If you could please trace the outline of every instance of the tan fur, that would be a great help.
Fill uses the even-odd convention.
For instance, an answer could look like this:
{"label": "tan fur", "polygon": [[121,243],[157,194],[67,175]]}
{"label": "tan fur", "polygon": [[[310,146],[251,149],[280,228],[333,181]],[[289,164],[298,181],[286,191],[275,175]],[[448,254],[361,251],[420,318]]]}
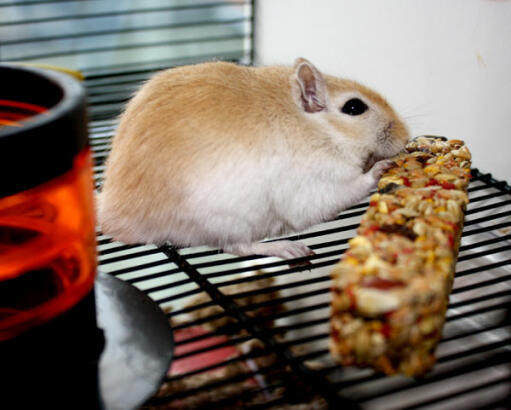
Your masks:
{"label": "tan fur", "polygon": [[[356,120],[332,117],[330,113],[304,114],[299,101],[299,89],[296,83],[296,70],[290,67],[244,67],[229,63],[215,62],[169,69],[157,74],[143,86],[127,105],[114,138],[106,169],[103,191],[99,199],[99,221],[104,232],[126,242],[159,242],[170,240],[180,245],[201,244],[192,233],[201,219],[206,224],[205,215],[219,217],[225,208],[226,216],[225,224],[234,223],[258,206],[253,201],[262,201],[274,215],[280,213],[272,207],[282,206],[272,195],[280,195],[278,180],[287,176],[277,174],[292,168],[295,175],[313,164],[347,167],[347,175],[362,167],[366,149],[374,150],[369,141],[377,130],[368,130]],[[386,120],[394,123],[393,138],[398,146],[403,146],[407,136],[406,129],[385,100],[374,92],[352,81],[325,76],[326,89],[330,97],[348,92],[363,96],[374,103]],[[216,239],[214,230],[200,226],[203,244],[221,246],[237,240],[240,233],[219,232]],[[295,228],[289,218],[271,219],[268,233],[284,232]],[[229,190],[237,186],[236,176],[244,179],[242,192],[229,194]],[[279,160],[290,165],[285,167],[279,166]],[[173,238],[169,231],[182,233]],[[214,208],[220,197],[223,205]],[[285,181],[281,189],[291,189]],[[339,108],[328,105],[329,112]],[[258,193],[247,189],[251,184]],[[238,210],[244,204],[248,205],[246,210]],[[259,234],[252,239],[261,239]]]}

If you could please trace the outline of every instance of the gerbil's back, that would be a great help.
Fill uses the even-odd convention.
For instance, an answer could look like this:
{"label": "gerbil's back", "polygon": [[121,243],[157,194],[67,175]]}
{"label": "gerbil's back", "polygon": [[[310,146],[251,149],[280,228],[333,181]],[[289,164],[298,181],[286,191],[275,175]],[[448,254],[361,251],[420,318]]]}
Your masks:
{"label": "gerbil's back", "polygon": [[271,128],[279,114],[291,107],[290,100],[289,69],[274,69],[244,67],[228,63],[217,62],[180,67],[167,70],[158,74],[146,84],[128,105],[119,127],[118,138],[122,139],[127,134],[133,142],[162,145],[157,149],[173,148],[183,150],[189,154],[194,147],[198,148],[205,143],[210,148],[223,145],[224,139],[235,140],[228,143],[249,144],[253,146],[255,137],[262,137],[260,130]]}
{"label": "gerbil's back", "polygon": [[229,63],[215,62],[169,69],[157,74],[145,84],[128,104],[124,113],[113,141],[105,175],[104,189],[108,191],[114,185],[133,185],[134,189],[140,190],[139,184],[143,181],[154,189],[171,175],[182,183],[191,183],[190,179],[232,158],[247,158],[275,148],[275,139],[280,138],[282,128],[298,131],[298,112],[292,102],[290,83],[291,68],[282,67],[245,67]]}
{"label": "gerbil's back", "polygon": [[[282,127],[282,117],[297,116],[292,103],[289,80],[292,70],[287,68],[250,68],[227,63],[208,63],[169,69],[157,74],[141,88],[128,104],[118,127],[107,162],[103,191],[100,198],[99,213],[100,222],[109,225],[121,225],[111,218],[130,220],[142,218],[148,222],[155,216],[150,213],[156,210],[184,208],[182,201],[190,196],[190,190],[197,189],[200,181],[229,164],[238,168],[247,167],[250,161],[267,151],[274,149],[273,138],[278,138],[279,133],[275,128]],[[297,127],[297,121],[289,120],[293,127]]]}

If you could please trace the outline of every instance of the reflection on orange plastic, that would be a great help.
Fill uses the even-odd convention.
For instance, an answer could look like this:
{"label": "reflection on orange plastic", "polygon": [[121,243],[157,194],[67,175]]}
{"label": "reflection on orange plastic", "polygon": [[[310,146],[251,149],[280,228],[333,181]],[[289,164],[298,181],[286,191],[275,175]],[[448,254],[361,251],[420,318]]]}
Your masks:
{"label": "reflection on orange plastic", "polygon": [[43,323],[72,307],[84,297],[93,287],[96,269],[96,249],[91,160],[90,150],[86,149],[75,158],[74,167],[66,173],[46,183],[27,191],[0,199],[0,340],[6,340],[15,336],[35,325]]}
{"label": "reflection on orange plastic", "polygon": [[42,113],[47,112],[47,108],[38,105],[22,102],[10,100],[6,100],[0,99],[0,126],[21,127],[22,125],[21,120],[25,119],[34,115]]}

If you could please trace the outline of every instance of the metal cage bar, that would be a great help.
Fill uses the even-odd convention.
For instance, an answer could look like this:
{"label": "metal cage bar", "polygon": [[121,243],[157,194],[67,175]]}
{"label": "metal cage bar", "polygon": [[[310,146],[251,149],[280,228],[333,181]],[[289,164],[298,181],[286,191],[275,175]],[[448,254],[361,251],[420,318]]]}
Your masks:
{"label": "metal cage bar", "polygon": [[[444,337],[438,348],[438,362],[433,371],[423,379],[413,380],[398,376],[390,378],[375,374],[370,370],[343,369],[330,359],[327,346],[328,338],[330,280],[329,271],[345,250],[368,204],[364,201],[341,214],[331,222],[320,225],[307,233],[289,236],[307,242],[316,252],[308,267],[290,266],[286,262],[258,256],[236,257],[211,249],[177,249],[173,247],[129,246],[112,242],[100,235],[100,265],[116,276],[136,275],[125,280],[143,289],[165,309],[176,304],[167,314],[177,333],[198,327],[207,327],[205,333],[180,340],[178,345],[185,346],[219,336],[227,339],[176,357],[180,361],[229,346],[238,348],[240,354],[182,374],[167,376],[165,386],[186,382],[247,361],[277,356],[270,364],[219,378],[212,377],[207,383],[162,394],[147,403],[147,408],[154,408],[240,386],[257,377],[265,378],[279,371],[285,374],[267,384],[243,388],[233,395],[219,395],[214,404],[220,408],[234,408],[242,400],[246,408],[276,408],[287,403],[302,403],[316,400],[316,405],[373,408],[386,407],[390,399],[395,407],[426,408],[462,402],[469,409],[472,402],[487,405],[503,402],[511,386],[510,327],[511,273],[511,189],[506,182],[496,180],[489,174],[473,168],[469,194],[471,200],[467,213],[466,227],[460,248],[455,283],[447,316]],[[100,170],[108,149],[108,135],[115,128],[98,128],[97,145],[93,124],[92,139]],[[243,353],[242,346],[256,338],[264,347],[258,350]],[[308,386],[299,398],[292,395],[293,386]],[[155,268],[166,264],[170,267],[159,272],[147,272],[147,268]],[[180,278],[166,283],[157,282],[174,276]],[[144,258],[159,256],[159,260],[144,262]],[[444,385],[452,386],[450,392],[445,391]],[[129,267],[113,268],[120,263]],[[263,271],[256,275],[248,274],[257,270]],[[195,303],[187,304],[195,298],[201,298]],[[211,324],[225,323],[217,328]]]}

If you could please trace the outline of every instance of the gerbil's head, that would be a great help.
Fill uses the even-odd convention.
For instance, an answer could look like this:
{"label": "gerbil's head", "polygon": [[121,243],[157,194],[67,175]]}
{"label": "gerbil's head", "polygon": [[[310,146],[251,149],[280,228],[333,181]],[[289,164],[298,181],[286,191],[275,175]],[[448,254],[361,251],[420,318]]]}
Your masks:
{"label": "gerbil's head", "polygon": [[357,151],[361,158],[387,158],[396,154],[403,149],[409,137],[407,128],[384,98],[375,92],[353,81],[322,75],[312,63],[300,57],[295,63],[294,70],[291,80],[293,97],[297,105],[311,119],[326,127],[334,140],[338,140],[339,144],[348,145]]}

